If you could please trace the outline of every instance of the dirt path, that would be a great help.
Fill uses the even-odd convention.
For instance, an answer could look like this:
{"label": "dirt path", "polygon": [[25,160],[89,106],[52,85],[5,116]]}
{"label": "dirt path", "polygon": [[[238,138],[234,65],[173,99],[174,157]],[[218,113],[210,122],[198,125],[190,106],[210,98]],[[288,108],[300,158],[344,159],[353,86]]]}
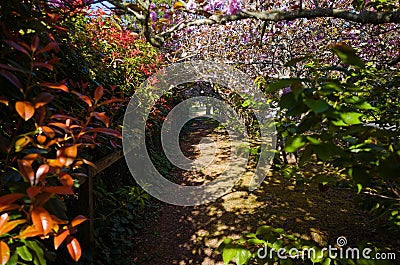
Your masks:
{"label": "dirt path", "polygon": [[[142,231],[134,240],[135,248],[132,253],[132,265],[167,265],[174,264],[223,265],[222,258],[215,250],[223,239],[227,237],[238,238],[242,232],[254,232],[258,226],[267,224],[272,226],[284,228],[287,232],[294,233],[307,239],[311,239],[323,246],[334,244],[338,236],[345,236],[350,245],[357,245],[364,241],[375,242],[380,244],[389,243],[400,246],[399,235],[389,234],[375,222],[371,222],[368,214],[357,209],[354,201],[355,197],[354,192],[344,189],[330,189],[324,192],[319,191],[317,184],[306,185],[303,189],[299,190],[288,180],[274,173],[266,177],[262,186],[253,192],[249,192],[240,188],[232,191],[216,201],[210,204],[193,207],[180,207],[159,202],[159,211],[155,217],[144,222]],[[184,153],[189,157],[194,158],[199,154],[198,145],[205,135],[216,141],[219,148],[217,165],[222,165],[229,155],[226,146],[226,135],[203,122],[195,122],[192,126],[192,130],[185,136],[181,146]],[[201,173],[191,174],[177,170],[169,173],[174,175],[175,182],[186,185],[199,185],[213,178],[219,172],[211,172],[211,177]]]}

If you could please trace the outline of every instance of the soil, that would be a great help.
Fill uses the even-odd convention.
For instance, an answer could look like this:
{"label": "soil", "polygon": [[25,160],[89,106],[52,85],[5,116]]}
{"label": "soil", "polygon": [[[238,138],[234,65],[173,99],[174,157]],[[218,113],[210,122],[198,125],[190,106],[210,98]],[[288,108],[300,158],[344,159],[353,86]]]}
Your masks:
{"label": "soil", "polygon": [[[203,205],[191,207],[184,207],[172,205],[157,201],[158,211],[148,213],[146,218],[141,221],[142,228],[139,234],[133,239],[135,247],[132,251],[131,264],[138,265],[169,265],[173,264],[184,265],[190,264],[207,265],[222,265],[222,255],[215,250],[226,237],[239,238],[243,232],[254,232],[260,225],[268,225],[284,228],[286,232],[314,241],[322,247],[329,244],[334,245],[338,236],[345,236],[349,246],[355,246],[364,242],[369,242],[381,246],[388,244],[399,254],[400,250],[399,234],[389,232],[384,229],[379,221],[372,221],[371,215],[357,207],[357,201],[360,197],[353,190],[333,187],[322,191],[317,182],[309,182],[300,188],[288,179],[273,171],[265,179],[262,185],[257,189],[251,192],[244,187],[239,186],[214,202]],[[229,157],[226,146],[227,134],[205,122],[199,121],[194,123],[181,141],[181,147],[184,154],[190,158],[195,158],[200,155],[199,144],[204,137],[215,141],[218,148],[214,171],[193,173],[175,169],[169,173],[171,178],[177,183],[185,185],[200,185],[218,176],[218,165],[223,165]],[[310,174],[321,169],[316,165],[310,169]]]}

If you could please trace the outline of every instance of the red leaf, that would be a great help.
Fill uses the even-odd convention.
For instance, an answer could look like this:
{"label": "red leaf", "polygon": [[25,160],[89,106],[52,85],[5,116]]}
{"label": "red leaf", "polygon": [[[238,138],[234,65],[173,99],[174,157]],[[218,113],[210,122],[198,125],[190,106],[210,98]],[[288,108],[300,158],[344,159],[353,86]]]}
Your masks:
{"label": "red leaf", "polygon": [[102,86],[98,86],[100,87],[97,87],[95,91],[94,96],[95,101],[98,101],[104,94],[104,90]]}
{"label": "red leaf", "polygon": [[38,135],[37,137],[37,141],[39,144],[43,144],[47,139],[46,136],[42,135]]}
{"label": "red leaf", "polygon": [[32,52],[34,52],[38,49],[40,41],[38,36],[37,35],[33,38],[32,42],[31,47]]}
{"label": "red leaf", "polygon": [[62,185],[67,186],[73,186],[74,182],[72,177],[68,174],[64,172],[63,171],[60,175],[59,179]]}
{"label": "red leaf", "polygon": [[54,130],[47,126],[42,126],[40,127],[43,132],[48,136],[51,138],[53,138],[55,135]]}
{"label": "red leaf", "polygon": [[0,206],[7,205],[8,205],[16,201],[17,200],[22,198],[25,197],[25,194],[19,193],[13,193],[5,195],[4,195],[0,197]]}
{"label": "red leaf", "polygon": [[64,81],[63,81],[59,83],[51,83],[47,82],[39,84],[42,86],[48,87],[48,88],[61,90],[68,93],[69,91],[67,86],[66,86]]}
{"label": "red leaf", "polygon": [[87,104],[88,104],[89,107],[92,107],[92,102],[90,98],[88,96],[84,95],[81,94],[75,91],[71,92],[78,96],[81,100]]}
{"label": "red leaf", "polygon": [[71,186],[48,186],[50,187],[45,187],[43,190],[50,193],[57,194],[65,194],[70,195],[74,194],[74,193]]}
{"label": "red leaf", "polygon": [[70,255],[72,259],[76,262],[80,259],[81,255],[81,248],[79,243],[77,239],[71,236],[68,236],[67,242],[67,248]]}
{"label": "red leaf", "polygon": [[46,45],[47,46],[43,48],[38,51],[37,54],[38,54],[49,51],[53,49],[58,46],[58,43],[56,42],[50,42],[50,43]]}
{"label": "red leaf", "polygon": [[54,123],[49,123],[48,125],[57,127],[62,129],[66,132],[71,132],[70,128],[67,125],[63,123],[56,122]]}
{"label": "red leaf", "polygon": [[17,160],[19,170],[25,179],[26,180],[32,185],[34,185],[35,179],[34,171],[33,171],[32,167],[27,161],[22,159],[23,160]]}
{"label": "red leaf", "polygon": [[31,57],[30,53],[24,48],[18,44],[12,41],[8,41],[10,40],[6,41],[5,41],[8,45],[21,52],[25,54],[30,57]]}
{"label": "red leaf", "polygon": [[37,207],[32,209],[31,218],[34,225],[39,233],[44,235],[45,236],[49,233],[51,232],[52,226],[52,219],[48,211],[41,207]]}
{"label": "red leaf", "polygon": [[77,226],[87,220],[87,218],[86,217],[82,215],[79,215],[75,217],[71,222],[71,226],[73,227]]}
{"label": "red leaf", "polygon": [[2,265],[6,265],[10,258],[10,250],[8,246],[5,242],[1,241],[0,242],[0,264]]}
{"label": "red leaf", "polygon": [[23,157],[23,160],[27,161],[30,164],[28,165],[32,165],[32,164],[36,159],[38,156],[38,154],[34,153],[30,154],[28,154]]}
{"label": "red leaf", "polygon": [[38,67],[38,68],[40,67],[45,68],[51,71],[53,71],[53,69],[54,69],[52,65],[47,63],[35,62],[34,64],[33,62],[33,67]]}
{"label": "red leaf", "polygon": [[40,94],[33,100],[33,104],[35,108],[35,109],[39,108],[47,104],[53,100],[54,98],[55,97],[51,94],[47,92],[44,92]]}
{"label": "red leaf", "polygon": [[77,155],[77,145],[73,145],[71,146],[65,147],[65,146],[61,148],[57,151],[57,160],[66,166],[70,166],[74,161]]}
{"label": "red leaf", "polygon": [[94,112],[94,114],[95,118],[103,122],[106,126],[107,128],[109,125],[109,119],[105,113],[106,112]]}
{"label": "red leaf", "polygon": [[30,187],[27,189],[27,193],[28,197],[32,200],[37,195],[41,192],[41,187],[33,186],[35,187]]}
{"label": "red leaf", "polygon": [[1,75],[11,82],[13,85],[19,89],[23,89],[21,88],[23,87],[20,81],[13,73],[3,70],[0,69],[0,75]]}
{"label": "red leaf", "polygon": [[41,164],[36,172],[36,184],[38,183],[45,177],[49,170],[50,169],[49,165],[46,164],[42,164],[42,166]]}
{"label": "red leaf", "polygon": [[33,106],[29,103],[31,102],[23,101],[18,101],[15,106],[16,110],[21,117],[26,121],[30,119],[34,114],[35,110]]}
{"label": "red leaf", "polygon": [[54,247],[57,251],[58,248],[62,243],[65,239],[66,237],[70,235],[70,231],[68,230],[63,230],[59,232],[54,238]]}

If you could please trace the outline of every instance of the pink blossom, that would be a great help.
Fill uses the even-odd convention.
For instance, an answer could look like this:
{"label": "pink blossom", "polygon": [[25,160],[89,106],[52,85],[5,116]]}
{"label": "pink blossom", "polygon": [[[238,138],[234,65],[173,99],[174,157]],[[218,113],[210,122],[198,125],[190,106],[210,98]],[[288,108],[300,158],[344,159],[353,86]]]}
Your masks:
{"label": "pink blossom", "polygon": [[205,11],[216,11],[214,10],[219,9],[221,8],[223,4],[221,0],[210,0],[208,4],[204,8]]}
{"label": "pink blossom", "polygon": [[151,3],[149,7],[150,10],[154,10],[156,7],[155,3]]}
{"label": "pink blossom", "polygon": [[151,21],[155,22],[156,20],[157,22],[157,16],[156,12],[152,11],[150,14]]}
{"label": "pink blossom", "polygon": [[292,91],[291,87],[286,87],[282,89],[282,95],[288,94],[288,93],[292,92]]}
{"label": "pink blossom", "polygon": [[242,3],[241,0],[229,0],[228,5],[226,12],[229,15],[234,15],[240,11]]}
{"label": "pink blossom", "polygon": [[195,1],[193,0],[189,0],[187,3],[187,8],[188,10],[192,10],[196,9],[197,5]]}

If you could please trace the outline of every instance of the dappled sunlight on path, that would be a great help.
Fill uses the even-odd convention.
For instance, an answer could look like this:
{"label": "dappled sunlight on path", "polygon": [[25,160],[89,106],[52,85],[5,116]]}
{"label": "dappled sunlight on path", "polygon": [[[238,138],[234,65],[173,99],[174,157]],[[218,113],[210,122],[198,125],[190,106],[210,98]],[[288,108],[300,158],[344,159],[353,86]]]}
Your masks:
{"label": "dappled sunlight on path", "polygon": [[[370,216],[356,208],[354,192],[346,189],[338,189],[332,188],[321,193],[316,182],[306,185],[301,189],[297,188],[287,179],[275,173],[267,176],[261,187],[252,192],[239,185],[233,190],[216,201],[208,204],[192,207],[183,207],[165,204],[160,202],[160,208],[157,217],[144,223],[144,227],[137,238],[133,239],[136,246],[132,254],[132,264],[167,265],[174,264],[223,265],[222,256],[215,250],[225,237],[238,238],[244,232],[254,232],[260,225],[268,225],[284,228],[287,232],[315,242],[323,247],[329,244],[334,244],[338,236],[345,236],[351,246],[366,241],[384,243],[390,240],[400,243],[395,235],[389,235],[379,227],[378,223],[369,221]],[[209,128],[203,124],[197,124],[196,130],[192,137],[185,137],[181,145],[183,153],[189,158],[193,158],[200,153],[198,144],[205,144],[200,140],[206,136],[213,140],[216,147],[217,160],[212,163],[216,168],[223,167],[224,162],[229,156],[229,150],[224,133],[213,128]],[[200,172],[196,174],[176,170],[170,173],[175,175],[173,179],[177,183],[185,185],[200,185],[215,178],[220,171],[210,168],[207,174]]]}

